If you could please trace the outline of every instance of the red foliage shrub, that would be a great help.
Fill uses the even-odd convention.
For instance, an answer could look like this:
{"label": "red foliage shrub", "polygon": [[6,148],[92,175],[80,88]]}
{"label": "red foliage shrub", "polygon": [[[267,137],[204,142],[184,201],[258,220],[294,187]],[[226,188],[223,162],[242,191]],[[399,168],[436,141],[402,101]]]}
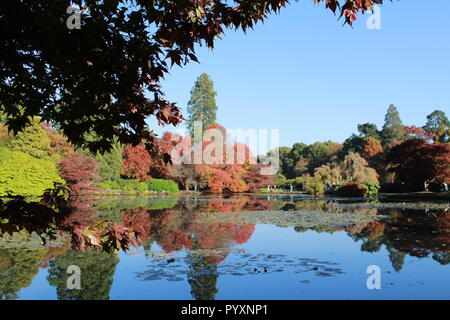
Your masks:
{"label": "red foliage shrub", "polygon": [[363,185],[355,183],[351,183],[341,186],[338,190],[338,194],[339,196],[350,197],[362,197],[366,196],[368,191],[366,187]]}
{"label": "red foliage shrub", "polygon": [[92,185],[99,179],[99,165],[96,160],[84,154],[77,152],[66,158],[61,161],[58,165],[61,177],[69,184],[70,190],[72,195],[78,195],[82,193],[93,189]]}
{"label": "red foliage shrub", "polygon": [[246,176],[246,180],[248,185],[249,192],[255,193],[260,192],[260,189],[269,185],[274,185],[275,183],[273,177],[274,176],[267,175],[263,175],[262,176],[261,171],[264,166],[265,165],[259,164],[250,167],[248,171]]}

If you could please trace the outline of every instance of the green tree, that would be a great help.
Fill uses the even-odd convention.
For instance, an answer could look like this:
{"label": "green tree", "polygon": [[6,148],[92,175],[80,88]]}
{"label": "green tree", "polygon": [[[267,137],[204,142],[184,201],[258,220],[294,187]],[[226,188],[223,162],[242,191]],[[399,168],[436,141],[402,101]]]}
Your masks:
{"label": "green tree", "polygon": [[327,163],[334,161],[342,149],[342,145],[338,143],[330,141],[324,142],[317,142],[305,148],[302,156],[310,161],[309,166],[309,173],[313,174],[315,169]]}
{"label": "green tree", "polygon": [[278,154],[279,160],[279,173],[286,177],[292,178],[291,173],[291,171],[293,164],[290,152],[291,152],[292,148],[284,146],[280,147],[278,147],[268,152],[266,156],[269,159]]}
{"label": "green tree", "polygon": [[435,134],[434,135],[433,139],[435,143],[448,143],[450,140],[450,122],[444,111],[436,110],[427,116],[427,122],[423,128],[426,132]]}
{"label": "green tree", "polygon": [[42,126],[39,117],[34,117],[30,120],[30,124],[22,131],[8,141],[7,147],[13,151],[17,151],[22,152],[28,154],[37,159],[53,160],[50,150],[51,148],[51,142]]}
{"label": "green tree", "polygon": [[119,181],[121,177],[122,163],[122,158],[123,148],[120,143],[115,142],[112,147],[112,148],[109,152],[101,154],[102,153],[97,153],[94,157],[100,166],[99,174],[103,181]]}
{"label": "green tree", "polygon": [[289,161],[289,167],[286,172],[288,178],[293,178],[297,176],[300,176],[308,171],[309,160],[303,156],[304,152],[308,145],[301,143],[294,143],[288,155]]}
{"label": "green tree", "polygon": [[378,129],[376,124],[370,123],[366,123],[362,124],[358,124],[358,132],[359,132],[361,137],[372,137],[377,139],[380,140],[381,136],[380,137],[380,132]]}
{"label": "green tree", "polygon": [[285,185],[287,182],[287,180],[285,176],[281,173],[277,173],[274,178],[274,181],[277,187],[279,187]]}
{"label": "green tree", "polygon": [[385,122],[381,133],[383,146],[387,147],[393,143],[399,143],[404,141],[405,137],[404,126],[400,118],[399,113],[397,109],[394,105],[390,105],[385,116]]}
{"label": "green tree", "polygon": [[194,137],[194,121],[202,121],[202,134],[210,126],[216,122],[216,113],[218,109],[215,98],[217,94],[214,89],[214,85],[212,80],[208,74],[204,73],[197,78],[194,86],[191,91],[191,97],[187,107],[188,118],[186,122],[186,125],[192,137]]}
{"label": "green tree", "polygon": [[313,195],[320,195],[324,194],[325,190],[325,185],[321,182],[319,178],[315,176],[313,177],[307,176],[309,177],[305,177],[305,188],[307,193]]}

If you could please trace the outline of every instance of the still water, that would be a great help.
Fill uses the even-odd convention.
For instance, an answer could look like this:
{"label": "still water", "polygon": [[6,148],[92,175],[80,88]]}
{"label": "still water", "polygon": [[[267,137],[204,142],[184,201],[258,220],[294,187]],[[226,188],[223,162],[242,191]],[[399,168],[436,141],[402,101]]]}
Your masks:
{"label": "still water", "polygon": [[[71,248],[70,239],[63,238],[43,245],[32,236],[9,237],[4,234],[0,239],[0,299],[450,299],[450,213],[445,203],[385,203],[377,201],[361,201],[326,198],[314,199],[301,196],[190,196],[147,199],[84,199],[79,201],[80,208],[74,212],[73,219],[78,223],[93,224],[103,220],[143,229],[140,246],[126,252],[108,253],[93,249],[82,251]],[[381,288],[368,290],[368,266],[377,266],[380,271]],[[81,289],[68,289],[69,267],[73,265],[79,267]]]}

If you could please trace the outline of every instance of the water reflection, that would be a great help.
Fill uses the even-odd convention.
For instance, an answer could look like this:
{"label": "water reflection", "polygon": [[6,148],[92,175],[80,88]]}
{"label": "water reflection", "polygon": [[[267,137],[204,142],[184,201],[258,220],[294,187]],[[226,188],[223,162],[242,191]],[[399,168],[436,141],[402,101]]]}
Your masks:
{"label": "water reflection", "polygon": [[[394,271],[400,272],[407,256],[422,258],[429,257],[441,265],[447,265],[450,261],[450,213],[443,209],[421,210],[394,208],[346,207],[336,206],[337,200],[311,200],[295,197],[259,197],[249,196],[203,197],[178,197],[154,199],[79,199],[73,203],[73,212],[63,221],[75,226],[93,226],[105,221],[139,232],[134,246],[142,248],[150,264],[146,269],[139,272],[136,277],[145,281],[188,281],[192,298],[203,300],[215,299],[218,292],[218,282],[220,275],[238,276],[262,273],[275,274],[291,268],[294,273],[312,272],[323,277],[339,275],[346,271],[336,266],[337,262],[271,254],[253,255],[233,250],[249,241],[255,231],[255,225],[262,222],[249,223],[234,215],[234,222],[206,221],[197,218],[213,213],[266,212],[296,212],[300,210],[317,214],[321,212],[343,213],[350,212],[374,217],[369,221],[346,224],[318,224],[313,226],[291,225],[298,233],[312,232],[333,234],[337,232],[345,232],[354,242],[361,242],[360,252],[380,252],[384,246]],[[84,251],[78,250],[72,234],[65,228],[57,238],[53,237],[43,245],[36,233],[22,231],[12,236],[4,231],[0,239],[0,299],[20,299],[20,290],[29,286],[40,270],[47,270],[47,283],[56,288],[57,298],[63,300],[92,299],[109,299],[119,259],[117,254],[87,247]],[[82,290],[67,290],[67,267],[71,265],[78,265],[83,275]],[[232,252],[236,253],[231,263],[227,258]],[[157,252],[155,248],[160,248],[164,252]]]}
{"label": "water reflection", "polygon": [[[119,261],[117,256],[99,250],[91,249],[87,249],[84,253],[77,250],[69,250],[67,251],[50,262],[47,280],[52,286],[56,287],[57,297],[61,300],[105,300],[109,299],[109,295],[112,284],[116,266]],[[81,290],[68,289],[67,282],[69,274],[67,272],[69,266],[74,265],[79,266],[82,277],[82,282],[80,280]]]}

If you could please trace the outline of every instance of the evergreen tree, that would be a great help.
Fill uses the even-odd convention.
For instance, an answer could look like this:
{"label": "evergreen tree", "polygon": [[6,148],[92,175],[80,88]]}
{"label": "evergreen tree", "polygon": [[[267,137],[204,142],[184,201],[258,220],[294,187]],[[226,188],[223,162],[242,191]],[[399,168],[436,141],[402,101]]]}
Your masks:
{"label": "evergreen tree", "polygon": [[446,143],[450,141],[450,122],[444,111],[436,110],[427,116],[427,123],[423,128],[426,132],[435,134],[433,139],[435,143]]}
{"label": "evergreen tree", "polygon": [[380,133],[376,125],[377,124],[369,123],[366,123],[362,124],[358,124],[358,130],[360,134],[361,137],[372,137],[378,139],[380,139]]}
{"label": "evergreen tree", "polygon": [[203,126],[202,134],[208,127],[216,122],[216,113],[218,109],[215,98],[217,94],[214,89],[213,82],[208,74],[204,73],[198,77],[196,82],[191,91],[191,98],[188,104],[187,113],[188,111],[188,118],[186,122],[187,127],[192,137],[194,136],[194,121],[202,121],[202,128]]}
{"label": "evergreen tree", "polygon": [[122,167],[122,158],[123,148],[121,144],[117,142],[113,144],[112,149],[108,152],[103,154],[99,153],[96,154],[95,157],[100,166],[99,174],[103,181],[116,181],[120,180]]}
{"label": "evergreen tree", "polygon": [[405,137],[404,126],[400,118],[399,113],[397,109],[394,105],[390,105],[387,111],[385,118],[385,123],[382,130],[381,135],[382,133],[382,138],[383,146],[388,146],[394,143],[403,141]]}

